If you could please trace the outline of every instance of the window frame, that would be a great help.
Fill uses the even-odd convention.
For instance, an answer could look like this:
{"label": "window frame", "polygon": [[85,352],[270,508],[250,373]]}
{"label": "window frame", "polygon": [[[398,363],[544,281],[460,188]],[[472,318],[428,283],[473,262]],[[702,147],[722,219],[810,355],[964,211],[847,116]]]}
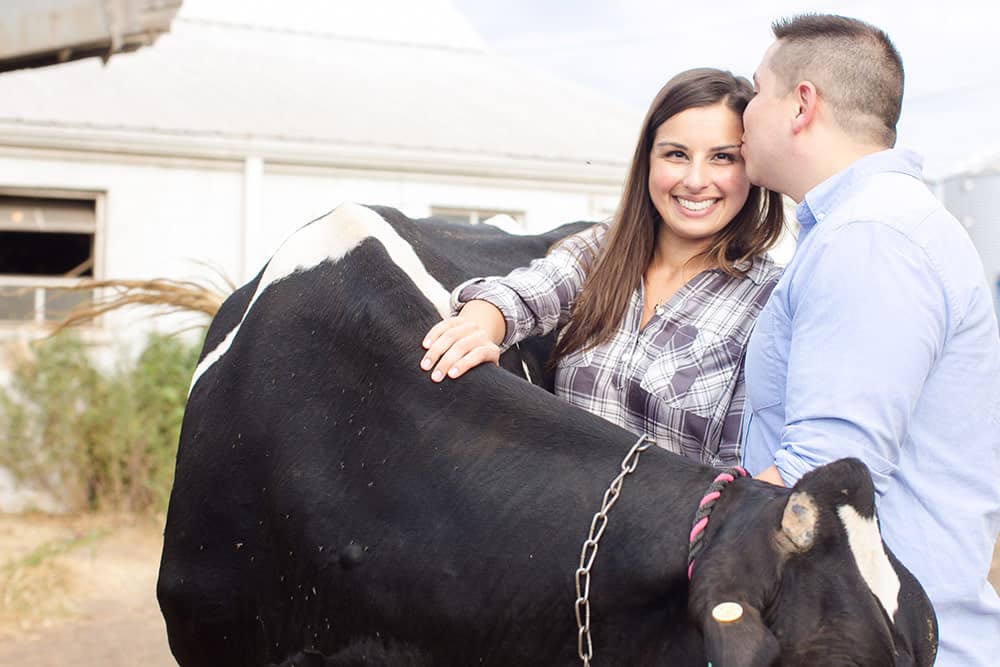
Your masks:
{"label": "window frame", "polygon": [[479,225],[493,217],[500,215],[506,215],[513,219],[520,227],[524,228],[525,211],[520,211],[481,207],[441,206],[430,206],[430,216],[448,219],[461,216],[468,218],[467,223],[471,225]]}
{"label": "window frame", "polygon": [[[0,315],[0,328],[17,328],[29,326],[52,326],[58,319],[47,319],[46,299],[48,290],[59,290],[74,286],[91,279],[99,280],[103,277],[104,263],[104,226],[107,192],[102,190],[55,187],[27,187],[0,185],[0,197],[14,197],[28,199],[63,199],[93,202],[94,214],[93,223],[85,227],[73,226],[72,233],[90,233],[93,237],[92,252],[92,277],[72,278],[48,275],[0,274],[0,288],[14,288],[34,291],[32,317],[23,319],[6,319]],[[0,221],[0,230],[20,230],[18,224]],[[38,231],[57,233],[59,228]],[[100,318],[94,324],[100,327]]]}

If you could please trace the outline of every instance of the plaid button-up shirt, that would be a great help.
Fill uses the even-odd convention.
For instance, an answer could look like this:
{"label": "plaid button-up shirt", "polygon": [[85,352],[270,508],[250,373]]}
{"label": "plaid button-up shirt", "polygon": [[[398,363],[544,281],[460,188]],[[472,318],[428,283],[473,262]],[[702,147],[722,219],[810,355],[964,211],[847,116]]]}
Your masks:
{"label": "plaid button-up shirt", "polygon": [[[632,294],[620,326],[608,342],[569,354],[558,362],[555,379],[556,394],[577,406],[602,417],[638,435],[647,434],[664,448],[719,467],[740,462],[740,427],[745,401],[743,362],[745,347],[757,316],[778,279],[781,271],[768,256],[756,257],[745,278],[734,277],[716,268],[698,274],[661,306],[644,327],[640,326],[645,302],[643,285]],[[584,280],[585,268],[580,258],[596,254],[604,240],[606,226],[598,225],[563,241],[547,255],[503,277],[477,278],[455,288],[451,304],[456,311],[466,302],[477,298],[491,302],[504,314],[507,329],[501,349],[505,350],[528,336],[546,334],[566,321]]]}

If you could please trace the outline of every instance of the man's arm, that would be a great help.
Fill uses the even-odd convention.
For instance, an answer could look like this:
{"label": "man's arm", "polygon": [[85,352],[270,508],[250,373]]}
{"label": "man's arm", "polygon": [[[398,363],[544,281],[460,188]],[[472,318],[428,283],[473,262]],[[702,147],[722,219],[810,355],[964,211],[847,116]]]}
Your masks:
{"label": "man's arm", "polygon": [[947,298],[935,267],[921,248],[895,229],[880,223],[848,223],[821,240],[824,246],[813,249],[811,262],[796,276],[789,293],[792,332],[789,352],[785,422],[774,464],[782,479],[792,484],[809,470],[842,457],[855,456],[868,464],[878,493],[884,492],[925,381],[942,347],[949,317]]}
{"label": "man's arm", "polygon": [[783,487],[786,486],[783,479],[781,477],[777,467],[773,465],[764,470],[754,477],[756,479],[767,482],[774,485]]}

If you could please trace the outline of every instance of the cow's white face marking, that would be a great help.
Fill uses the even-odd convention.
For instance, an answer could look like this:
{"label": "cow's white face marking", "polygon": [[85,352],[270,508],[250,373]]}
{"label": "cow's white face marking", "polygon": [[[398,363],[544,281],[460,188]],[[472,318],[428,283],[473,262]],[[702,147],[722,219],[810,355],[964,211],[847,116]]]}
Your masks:
{"label": "cow's white face marking", "polygon": [[885,552],[879,531],[876,517],[863,518],[852,505],[843,505],[838,508],[839,516],[846,530],[850,547],[861,575],[874,595],[876,596],[891,619],[893,619],[898,606],[898,596],[900,588],[900,582]]}
{"label": "cow's white face marking", "polygon": [[430,275],[410,245],[375,211],[355,203],[347,202],[339,206],[327,215],[298,230],[283,243],[269,261],[239,324],[230,331],[221,343],[206,356],[194,371],[189,393],[203,374],[227,352],[251,308],[265,289],[295,273],[310,269],[325,261],[336,262],[367,238],[375,238],[383,245],[394,263],[404,271],[444,318],[450,314],[449,292]]}

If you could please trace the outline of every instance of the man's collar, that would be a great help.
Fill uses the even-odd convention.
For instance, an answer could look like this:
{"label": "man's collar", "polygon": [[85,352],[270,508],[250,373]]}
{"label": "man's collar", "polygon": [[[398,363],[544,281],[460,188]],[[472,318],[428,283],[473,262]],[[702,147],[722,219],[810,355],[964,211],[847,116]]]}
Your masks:
{"label": "man's collar", "polygon": [[859,183],[878,173],[895,172],[906,174],[918,179],[922,178],[922,159],[920,155],[912,151],[904,149],[887,149],[861,157],[846,168],[828,178],[808,191],[796,209],[796,217],[804,231],[822,221],[830,211],[834,210],[847,195],[854,191]]}

